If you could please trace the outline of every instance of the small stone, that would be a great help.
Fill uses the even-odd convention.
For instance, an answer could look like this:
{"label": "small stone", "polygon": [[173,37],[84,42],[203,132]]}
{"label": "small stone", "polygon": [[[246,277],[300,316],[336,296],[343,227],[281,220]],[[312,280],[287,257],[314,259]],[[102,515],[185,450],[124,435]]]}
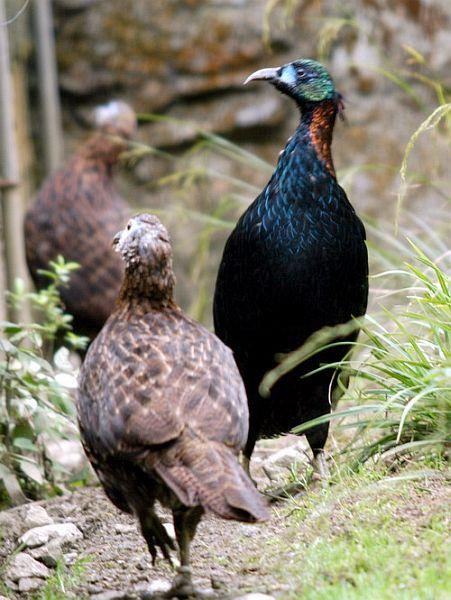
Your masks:
{"label": "small stone", "polygon": [[132,533],[136,533],[137,530],[135,525],[131,524],[126,524],[118,523],[113,525],[114,532],[119,535],[124,534]]}
{"label": "small stone", "polygon": [[45,585],[45,581],[42,579],[34,577],[29,578],[20,578],[18,586],[20,592],[29,592],[40,588]]}
{"label": "small stone", "polygon": [[111,591],[106,591],[96,594],[90,596],[91,600],[131,600],[132,597],[127,593],[122,591],[110,590]]}
{"label": "small stone", "polygon": [[171,587],[171,583],[169,581],[162,579],[158,579],[151,581],[147,588],[147,592],[152,594],[159,593],[164,593],[168,591]]}
{"label": "small stone", "polygon": [[72,552],[64,554],[64,561],[66,565],[73,565],[77,559],[78,555],[76,552]]}
{"label": "small stone", "polygon": [[147,582],[135,587],[135,591],[139,596],[140,600],[151,600],[160,594],[164,594],[171,588],[171,584],[169,581],[162,579],[156,579],[151,582]]}
{"label": "small stone", "polygon": [[56,567],[57,563],[63,556],[61,542],[57,537],[43,546],[35,547],[37,548],[30,549],[30,555],[34,558],[40,561],[48,567],[52,568]]}
{"label": "small stone", "polygon": [[62,544],[72,542],[83,537],[83,535],[79,529],[72,523],[62,523],[58,524],[53,524],[31,529],[22,535],[19,539],[19,543],[23,544],[27,547],[32,548],[46,544],[51,539],[58,538]]}
{"label": "small stone", "polygon": [[164,527],[169,537],[174,540],[176,539],[176,535],[174,526],[172,523],[168,522],[164,523],[163,522],[163,527]]}
{"label": "small stone", "polygon": [[143,555],[138,561],[136,565],[137,568],[144,571],[145,570],[149,569],[149,559],[148,555]]}
{"label": "small stone", "polygon": [[50,573],[49,569],[44,565],[36,560],[28,554],[21,552],[12,559],[6,571],[6,577],[14,582],[16,582],[23,578],[35,578],[33,577],[45,578],[49,577]]}
{"label": "small stone", "polygon": [[275,600],[274,596],[266,595],[268,594],[258,593],[249,593],[238,597],[236,597],[232,600]]}
{"label": "small stone", "polygon": [[4,511],[0,511],[0,530],[5,532],[7,531],[9,535],[11,535],[15,537],[21,533],[21,529],[22,521],[18,512],[14,510],[6,510]]}
{"label": "small stone", "polygon": [[24,523],[24,530],[28,530],[37,527],[48,525],[54,523],[53,519],[49,516],[47,512],[42,506],[36,505],[31,505],[27,510],[25,514]]}
{"label": "small stone", "polygon": [[5,578],[4,582],[6,586],[10,589],[14,591],[18,591],[18,585],[17,583],[12,581],[9,579]]}

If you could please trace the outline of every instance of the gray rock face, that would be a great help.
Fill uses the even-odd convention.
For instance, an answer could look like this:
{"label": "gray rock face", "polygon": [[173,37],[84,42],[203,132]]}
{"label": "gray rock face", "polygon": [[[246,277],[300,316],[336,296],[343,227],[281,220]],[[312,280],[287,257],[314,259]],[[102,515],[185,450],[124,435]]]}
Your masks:
{"label": "gray rock face", "polygon": [[46,566],[36,560],[27,553],[22,552],[13,557],[6,571],[6,577],[14,582],[16,582],[24,578],[46,578],[50,576],[50,571]]}
{"label": "gray rock face", "polygon": [[25,544],[26,547],[32,548],[46,544],[49,540],[57,538],[59,539],[61,544],[69,543],[83,537],[81,531],[72,523],[61,523],[59,524],[52,524],[40,527],[36,527],[28,531],[19,538],[19,542]]}
{"label": "gray rock face", "polygon": [[48,525],[54,523],[53,519],[49,516],[46,510],[42,507],[38,505],[31,505],[26,511],[24,519],[24,529],[29,529],[42,526]]}

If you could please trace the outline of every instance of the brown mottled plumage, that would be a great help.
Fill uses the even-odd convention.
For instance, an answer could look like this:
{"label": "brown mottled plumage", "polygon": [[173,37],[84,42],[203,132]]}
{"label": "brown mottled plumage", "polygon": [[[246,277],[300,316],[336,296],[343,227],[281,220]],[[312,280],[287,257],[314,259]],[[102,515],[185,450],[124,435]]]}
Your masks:
{"label": "brown mottled plumage", "polygon": [[27,213],[24,222],[27,262],[32,278],[38,288],[48,285],[48,279],[39,275],[38,270],[48,268],[49,261],[61,255],[67,260],[79,262],[81,268],[72,274],[69,286],[61,289],[61,296],[68,312],[74,316],[74,332],[94,338],[113,309],[123,274],[123,263],[111,248],[111,239],[129,217],[129,207],[116,190],[113,180],[113,170],[120,154],[128,145],[127,139],[136,131],[136,116],[129,106],[121,102],[112,102],[96,110],[98,130],[65,165],[45,182]]}
{"label": "brown mottled plumage", "polygon": [[172,267],[172,251],[167,231],[156,217],[144,214],[130,220],[125,230],[116,235],[114,243],[125,262],[125,277],[116,308],[89,349],[81,371],[78,404],[79,423],[84,447],[109,497],[118,508],[136,515],[154,560],[157,545],[167,559],[173,544],[153,509],[156,499],[172,510],[182,566],[171,593],[183,598],[193,593],[189,569],[189,544],[204,510],[225,518],[254,522],[268,517],[265,503],[236,459],[246,441],[248,429],[248,412],[245,391],[231,352],[216,336],[186,316],[173,300],[174,277]]}

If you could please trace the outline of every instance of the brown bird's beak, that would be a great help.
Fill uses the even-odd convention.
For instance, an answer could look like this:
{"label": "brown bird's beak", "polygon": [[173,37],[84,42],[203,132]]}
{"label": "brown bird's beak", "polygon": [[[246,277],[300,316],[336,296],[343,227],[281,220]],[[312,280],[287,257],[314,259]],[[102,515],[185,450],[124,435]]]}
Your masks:
{"label": "brown bird's beak", "polygon": [[122,234],[122,230],[115,234],[115,236],[112,241],[112,247],[116,249],[116,247],[120,240]]}
{"label": "brown bird's beak", "polygon": [[258,70],[250,75],[244,82],[244,86],[245,85],[252,81],[261,80],[266,80],[271,81],[278,78],[279,67],[274,68],[266,68]]}

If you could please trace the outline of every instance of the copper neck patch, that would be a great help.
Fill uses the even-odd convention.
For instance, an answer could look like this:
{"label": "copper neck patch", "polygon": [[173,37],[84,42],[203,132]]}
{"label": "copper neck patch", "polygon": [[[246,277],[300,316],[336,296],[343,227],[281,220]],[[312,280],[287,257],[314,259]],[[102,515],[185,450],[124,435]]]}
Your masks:
{"label": "copper neck patch", "polygon": [[337,107],[335,102],[331,100],[323,102],[315,106],[311,111],[308,128],[311,141],[317,155],[320,160],[324,162],[331,175],[335,177],[335,170],[332,158],[331,151],[332,135],[337,111]]}

